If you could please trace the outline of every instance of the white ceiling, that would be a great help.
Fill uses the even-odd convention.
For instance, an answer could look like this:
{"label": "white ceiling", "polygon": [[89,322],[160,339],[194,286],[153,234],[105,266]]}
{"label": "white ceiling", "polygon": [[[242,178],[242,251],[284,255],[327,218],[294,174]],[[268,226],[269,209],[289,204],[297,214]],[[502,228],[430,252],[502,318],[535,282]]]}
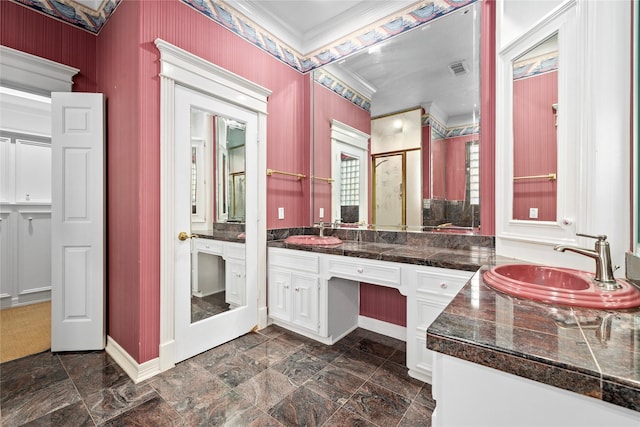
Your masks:
{"label": "white ceiling", "polygon": [[302,54],[306,55],[374,22],[391,15],[398,11],[418,2],[414,0],[263,0],[228,0],[226,2]]}
{"label": "white ceiling", "polygon": [[[422,105],[431,105],[436,116],[449,127],[471,123],[473,118],[477,119],[479,95],[479,7],[477,3],[471,6],[457,11],[382,43],[379,54],[360,53],[322,68],[372,100],[371,111],[373,117]],[[372,1],[348,0],[251,0],[226,2],[304,55],[326,46],[378,20],[391,15],[417,2],[404,0],[376,0]],[[464,59],[471,73],[457,78],[447,69],[450,63]]]}

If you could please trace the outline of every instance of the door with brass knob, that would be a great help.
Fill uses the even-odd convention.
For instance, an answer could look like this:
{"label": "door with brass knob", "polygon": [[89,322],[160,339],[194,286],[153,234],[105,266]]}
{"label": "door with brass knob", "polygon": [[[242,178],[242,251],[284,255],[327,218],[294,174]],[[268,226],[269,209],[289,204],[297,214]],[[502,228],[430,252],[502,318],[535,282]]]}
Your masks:
{"label": "door with brass knob", "polygon": [[[246,280],[245,259],[246,247],[252,243],[251,232],[246,233],[245,243],[231,242],[215,238],[214,230],[227,229],[224,223],[233,220],[235,227],[242,216],[231,208],[231,199],[215,198],[215,194],[233,194],[232,179],[221,179],[239,171],[246,171],[247,182],[251,178],[257,182],[257,159],[251,168],[244,168],[257,152],[257,130],[258,122],[256,114],[178,85],[175,91],[174,207],[175,307],[175,327],[174,362],[179,362],[249,332],[257,323],[257,286]],[[231,152],[244,145],[251,148],[245,156],[234,156]],[[247,199],[248,216],[254,216],[256,202]],[[224,162],[217,162],[214,152],[225,151]],[[226,141],[226,151],[220,148],[222,141]],[[219,215],[223,209],[225,216]]]}
{"label": "door with brass knob", "polygon": [[178,238],[180,241],[184,241],[187,240],[191,238],[196,238],[200,237],[196,234],[191,234],[190,236],[187,232],[183,231],[182,231],[178,234]]}

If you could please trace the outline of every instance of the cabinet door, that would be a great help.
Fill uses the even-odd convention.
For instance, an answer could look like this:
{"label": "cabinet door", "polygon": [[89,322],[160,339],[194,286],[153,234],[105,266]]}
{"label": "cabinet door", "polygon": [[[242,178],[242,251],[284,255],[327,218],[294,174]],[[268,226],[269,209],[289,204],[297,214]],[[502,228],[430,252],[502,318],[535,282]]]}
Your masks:
{"label": "cabinet door", "polygon": [[292,320],[296,325],[317,333],[319,330],[318,320],[319,302],[318,278],[314,276],[310,276],[295,274],[292,275],[292,297],[293,301]]}
{"label": "cabinet door", "polygon": [[22,296],[51,289],[51,212],[31,212],[21,211],[19,216],[18,255],[18,286],[19,295]]}
{"label": "cabinet door", "polygon": [[225,285],[226,291],[225,297],[227,303],[231,304],[232,307],[236,307],[245,305],[244,297],[245,291],[245,268],[243,262],[226,261],[226,267],[225,265],[226,275]]}
{"label": "cabinet door", "polygon": [[13,257],[11,255],[15,253],[15,244],[14,229],[10,227],[11,216],[9,212],[0,212],[0,298],[7,298],[9,304],[11,304],[10,298],[14,293],[14,285],[15,287]]}
{"label": "cabinet door", "polygon": [[285,321],[291,321],[291,275],[289,272],[277,270],[273,268],[269,270],[268,291],[268,310],[269,316]]}

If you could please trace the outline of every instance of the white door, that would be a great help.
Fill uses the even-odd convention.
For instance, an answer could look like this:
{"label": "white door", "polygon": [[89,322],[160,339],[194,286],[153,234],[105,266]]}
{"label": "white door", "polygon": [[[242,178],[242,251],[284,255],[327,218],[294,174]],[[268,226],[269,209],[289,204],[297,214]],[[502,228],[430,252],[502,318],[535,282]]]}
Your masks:
{"label": "white door", "polygon": [[103,349],[105,345],[105,327],[104,196],[104,94],[88,93],[54,92],[52,96],[52,311],[52,322],[51,351],[69,351]]}
{"label": "white door", "polygon": [[[246,124],[246,179],[257,182],[258,124],[257,114],[226,102],[181,86],[175,86],[175,147],[174,160],[175,188],[174,192],[175,220],[175,345],[176,363],[247,333],[257,326],[257,283],[245,283],[245,301],[243,305],[198,321],[192,321],[191,312],[192,290],[191,292],[192,246],[191,239],[182,240],[178,237],[181,232],[191,236],[191,218],[192,210],[191,193],[192,187],[191,112],[195,110],[208,112],[212,115],[226,117]],[[247,200],[247,214],[246,221],[257,221],[257,203],[250,196]],[[256,237],[247,232],[247,244]],[[212,185],[209,191],[214,191]]]}

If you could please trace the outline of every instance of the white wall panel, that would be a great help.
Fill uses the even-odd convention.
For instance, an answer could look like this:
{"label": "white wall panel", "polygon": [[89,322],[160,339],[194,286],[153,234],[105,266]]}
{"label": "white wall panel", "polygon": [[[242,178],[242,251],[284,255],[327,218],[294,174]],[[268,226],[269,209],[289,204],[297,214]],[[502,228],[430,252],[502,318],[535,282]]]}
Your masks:
{"label": "white wall panel", "polygon": [[16,201],[51,202],[51,144],[42,142],[32,141],[17,138],[16,143],[15,169],[16,195]]}

